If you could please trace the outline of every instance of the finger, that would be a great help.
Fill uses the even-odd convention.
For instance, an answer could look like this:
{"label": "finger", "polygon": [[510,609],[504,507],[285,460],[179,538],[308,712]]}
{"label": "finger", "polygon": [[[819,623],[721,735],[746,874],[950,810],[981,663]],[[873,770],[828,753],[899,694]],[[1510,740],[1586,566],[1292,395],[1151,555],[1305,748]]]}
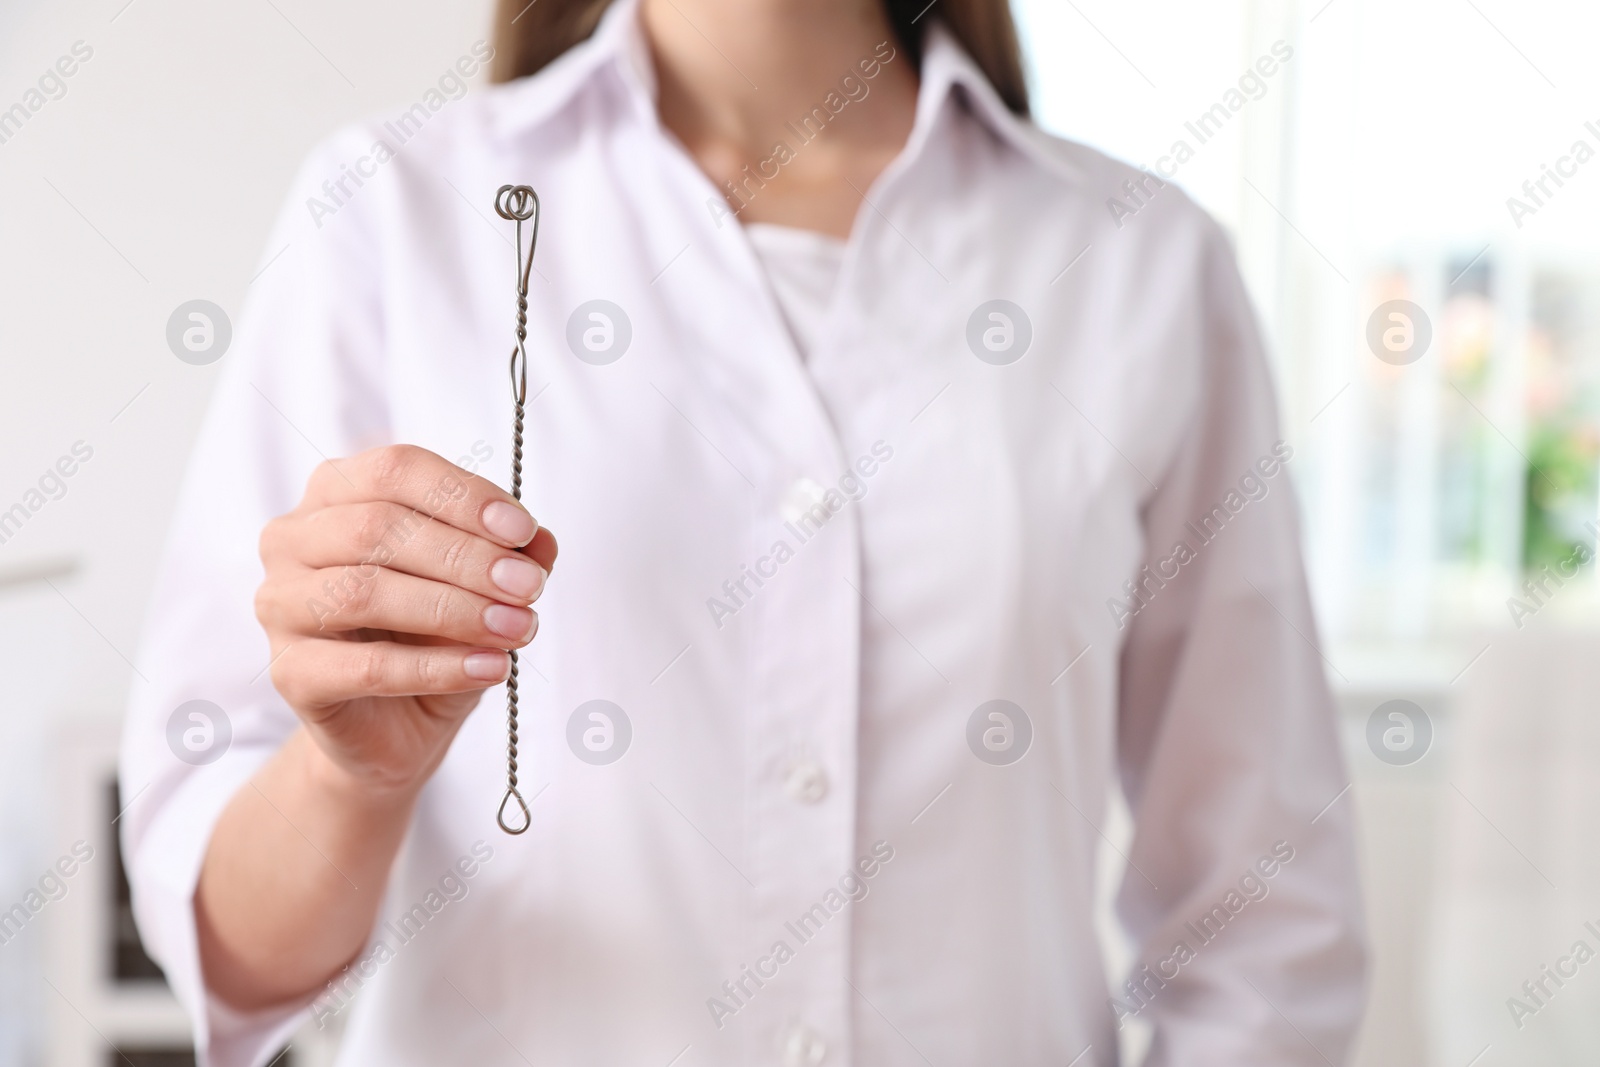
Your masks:
{"label": "finger", "polygon": [[480,478],[425,449],[409,445],[393,445],[368,450],[353,457],[324,462],[312,473],[300,510],[308,511],[340,504],[371,502],[391,502],[515,549],[529,543],[538,528],[536,522],[518,501],[486,479]]}
{"label": "finger", "polygon": [[269,525],[262,538],[263,559],[286,559],[311,568],[366,567],[373,564],[421,578],[447,583],[492,599],[525,605],[539,598],[548,571],[527,554],[511,549],[391,502],[336,505],[305,514],[292,514]]}
{"label": "finger", "polygon": [[541,527],[536,533],[531,543],[521,550],[527,555],[531,556],[543,569],[547,576],[552,572],[558,552],[557,542],[554,536],[548,529]]}
{"label": "finger", "polygon": [[288,631],[312,635],[345,633],[357,630],[376,630],[441,638],[466,644],[507,649],[527,645],[537,628],[537,617],[529,608],[502,603],[450,585],[372,565],[300,571],[265,583],[257,594],[257,614],[264,626],[270,631]]}
{"label": "finger", "polygon": [[453,646],[418,646],[386,641],[359,642],[329,639],[310,639],[296,642],[275,659],[272,669],[273,684],[290,704],[301,709],[325,706],[362,697],[440,695],[482,690],[503,682],[510,672],[510,657],[500,649]]}

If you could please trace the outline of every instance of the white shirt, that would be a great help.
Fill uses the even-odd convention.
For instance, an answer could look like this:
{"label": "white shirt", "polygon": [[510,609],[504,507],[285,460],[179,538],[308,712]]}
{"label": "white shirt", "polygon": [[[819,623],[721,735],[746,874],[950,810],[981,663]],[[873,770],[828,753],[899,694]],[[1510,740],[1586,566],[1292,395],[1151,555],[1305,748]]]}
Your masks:
{"label": "white shirt", "polygon": [[[125,842],[142,936],[193,1014],[202,1064],[259,1065],[307,1012],[333,1013],[341,998],[240,1018],[205,993],[191,900],[210,829],[231,795],[297,726],[267,676],[268,646],[251,613],[261,525],[294,506],[315,463],[386,442],[414,442],[506,482],[511,413],[506,364],[515,310],[510,229],[490,209],[501,183],[533,184],[545,210],[529,302],[530,396],[525,500],[562,546],[522,675],[521,777],[534,825],[517,839],[495,829],[506,764],[502,691],[488,692],[423,795],[366,960],[347,977],[345,1066],[676,1064],[1113,1064],[1119,1014],[1154,1022],[1154,1065],[1324,1064],[1345,1055],[1365,991],[1349,801],[1299,555],[1296,513],[1259,340],[1224,234],[1174,187],[1151,192],[1119,229],[1104,203],[1143,175],[1009,115],[966,55],[933,24],[910,144],[868,192],[803,364],[740,226],[712,210],[722,197],[658,123],[633,4],[623,0],[592,37],[539,75],[450,104],[385,162],[372,162],[381,122],[334,136],[301,171],[249,298],[188,474],[145,638],[122,761]],[[1146,966],[1137,995],[1108,988],[1091,913],[1110,793],[1123,787],[1135,822],[1118,906]],[[183,703],[199,698],[222,707],[232,737],[213,763],[180,759]],[[323,183],[347,167],[366,176],[330,209]],[[599,699],[626,715],[590,718]]]}
{"label": "white shirt", "polygon": [[786,226],[764,223],[749,223],[744,226],[746,236],[764,271],[776,302],[803,359],[809,358],[824,322],[845,254],[846,244],[830,235]]}

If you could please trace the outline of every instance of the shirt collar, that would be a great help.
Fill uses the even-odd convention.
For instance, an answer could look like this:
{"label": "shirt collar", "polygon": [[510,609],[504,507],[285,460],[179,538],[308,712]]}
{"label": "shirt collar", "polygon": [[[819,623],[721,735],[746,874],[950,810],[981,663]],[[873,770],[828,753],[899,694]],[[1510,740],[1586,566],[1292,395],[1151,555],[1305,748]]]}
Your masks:
{"label": "shirt collar", "polygon": [[[607,77],[619,78],[626,95],[648,121],[654,122],[657,85],[653,63],[638,14],[639,0],[614,0],[589,38],[561,55],[536,77],[518,79],[503,89],[493,122],[500,135],[511,138],[553,118],[584,91],[591,91]],[[963,101],[986,128],[1040,166],[1067,180],[1083,180],[1084,174],[1063,149],[1063,143],[1041,131],[1031,121],[1010,111],[973,59],[944,25],[934,20],[925,33],[916,120],[903,157],[914,159],[940,124],[947,110]]]}
{"label": "shirt collar", "polygon": [[494,128],[503,137],[513,137],[550,120],[582,92],[592,89],[607,76],[620,75],[632,98],[653,110],[656,90],[654,71],[637,12],[638,0],[613,0],[589,38],[568,50],[533,77],[519,78],[500,89],[493,120]]}
{"label": "shirt collar", "polygon": [[925,33],[917,115],[904,157],[915,158],[927,138],[931,137],[948,110],[964,102],[971,113],[1000,140],[1046,170],[1069,182],[1082,182],[1087,176],[1071,159],[1066,143],[1045,133],[1030,120],[1011,111],[972,57],[943,23],[935,20]]}

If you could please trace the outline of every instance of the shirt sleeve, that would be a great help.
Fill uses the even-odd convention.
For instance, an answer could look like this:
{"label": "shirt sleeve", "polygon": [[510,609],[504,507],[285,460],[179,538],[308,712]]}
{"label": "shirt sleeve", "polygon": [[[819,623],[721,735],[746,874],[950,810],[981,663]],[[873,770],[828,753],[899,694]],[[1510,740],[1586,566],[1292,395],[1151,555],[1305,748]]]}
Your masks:
{"label": "shirt sleeve", "polygon": [[1365,958],[1347,776],[1301,559],[1298,510],[1289,480],[1295,449],[1279,435],[1272,389],[1257,328],[1225,237],[1210,222],[1200,258],[1198,405],[1144,513],[1146,563],[1113,612],[1124,629],[1118,738],[1121,776],[1134,818],[1131,863],[1116,905],[1138,948],[1130,981],[1112,993],[1118,1027],[1135,1017],[1154,1026],[1148,1067],[1209,1063],[1324,1066],[1343,1061],[1359,1022],[1365,991]]}
{"label": "shirt sleeve", "polygon": [[271,685],[267,641],[254,616],[253,596],[264,575],[256,550],[263,524],[296,505],[310,471],[325,458],[348,455],[386,439],[386,405],[378,363],[383,346],[377,258],[359,198],[331,211],[313,210],[312,196],[328,205],[322,186],[351,155],[350,134],[324,144],[302,167],[246,295],[234,340],[221,358],[216,388],[187,468],[146,622],[122,743],[120,781],[126,810],[119,821],[135,913],[143,943],[192,1017],[198,1062],[213,1067],[248,1067],[266,1062],[298,1024],[304,1005],[246,1014],[231,1011],[207,991],[199,963],[193,897],[212,828],[227,803],[295,728],[296,718]]}

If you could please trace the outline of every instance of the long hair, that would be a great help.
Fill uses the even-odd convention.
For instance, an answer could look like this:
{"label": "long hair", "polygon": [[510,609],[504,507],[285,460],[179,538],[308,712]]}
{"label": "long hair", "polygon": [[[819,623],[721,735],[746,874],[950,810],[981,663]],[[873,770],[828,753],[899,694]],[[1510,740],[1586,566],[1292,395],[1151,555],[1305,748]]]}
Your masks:
{"label": "long hair", "polygon": [[[1009,109],[1020,115],[1028,115],[1029,100],[1021,52],[1008,0],[887,0],[883,0],[902,46],[920,63],[922,30],[934,17],[940,20],[973,58]],[[494,27],[493,81],[502,82],[533,74],[575,45],[588,38],[612,0],[534,0],[497,0]]]}

